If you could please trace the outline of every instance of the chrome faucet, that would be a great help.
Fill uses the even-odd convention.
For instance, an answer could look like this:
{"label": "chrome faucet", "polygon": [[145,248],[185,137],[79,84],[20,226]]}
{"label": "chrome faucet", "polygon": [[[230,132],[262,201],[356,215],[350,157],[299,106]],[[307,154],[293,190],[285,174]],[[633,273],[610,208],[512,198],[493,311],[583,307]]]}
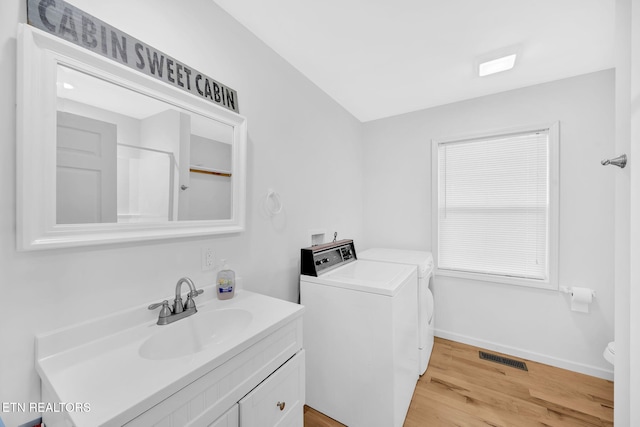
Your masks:
{"label": "chrome faucet", "polygon": [[[199,295],[192,280],[187,277],[183,277],[177,282],[175,290],[175,297],[173,311],[174,314],[178,314],[189,309],[195,309],[195,304],[192,298]],[[181,293],[182,284],[186,283],[189,286],[189,292],[187,297],[187,301],[183,306],[182,302]]]}
{"label": "chrome faucet", "polygon": [[[197,290],[192,280],[187,277],[183,277],[177,282],[175,290],[175,297],[172,309],[167,300],[162,301],[162,302],[149,305],[147,309],[152,310],[161,307],[157,324],[160,325],[167,325],[197,312],[196,306],[193,298],[194,298],[203,293],[203,290]],[[184,283],[188,284],[189,290],[186,301],[183,306],[181,295],[181,288]]]}

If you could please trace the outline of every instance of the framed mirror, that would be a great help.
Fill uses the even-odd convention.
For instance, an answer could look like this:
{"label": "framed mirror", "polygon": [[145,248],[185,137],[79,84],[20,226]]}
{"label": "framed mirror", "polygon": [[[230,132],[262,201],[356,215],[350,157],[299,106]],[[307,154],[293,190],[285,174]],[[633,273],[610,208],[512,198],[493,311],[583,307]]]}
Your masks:
{"label": "framed mirror", "polygon": [[17,185],[18,250],[29,250],[237,232],[244,230],[245,212],[246,148],[246,119],[237,114],[27,25],[21,25],[18,34]]}

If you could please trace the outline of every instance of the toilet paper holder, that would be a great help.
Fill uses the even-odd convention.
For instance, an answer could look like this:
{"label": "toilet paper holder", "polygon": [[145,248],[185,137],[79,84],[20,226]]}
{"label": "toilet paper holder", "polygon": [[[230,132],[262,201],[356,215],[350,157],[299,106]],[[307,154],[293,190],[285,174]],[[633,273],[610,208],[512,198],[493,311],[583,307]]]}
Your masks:
{"label": "toilet paper holder", "polygon": [[[573,294],[573,289],[572,287],[562,286],[558,289],[562,292],[568,294]],[[596,296],[596,292],[595,290],[591,290],[592,297],[595,298]]]}

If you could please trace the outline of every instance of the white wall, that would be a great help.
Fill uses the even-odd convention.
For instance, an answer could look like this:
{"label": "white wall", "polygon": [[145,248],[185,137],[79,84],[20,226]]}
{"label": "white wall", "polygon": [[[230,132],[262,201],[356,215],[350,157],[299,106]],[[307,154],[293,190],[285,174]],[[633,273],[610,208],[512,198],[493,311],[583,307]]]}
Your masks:
{"label": "white wall", "polygon": [[606,378],[612,378],[612,367],[601,357],[606,344],[613,339],[614,322],[614,171],[600,166],[600,159],[614,155],[614,72],[609,70],[452,104],[364,124],[365,238],[364,247],[383,246],[414,249],[431,249],[431,139],[530,124],[560,122],[560,223],[559,274],[561,286],[585,286],[597,290],[597,297],[588,314],[570,312],[568,295],[557,292],[442,277],[436,277],[433,287],[436,307],[436,333],[440,336],[474,344]]}
{"label": "white wall", "polygon": [[[209,0],[114,0],[108,1],[74,0],[74,5],[237,90],[240,110],[248,119],[248,211],[246,232],[234,235],[27,253],[16,253],[15,220],[15,92],[16,32],[18,22],[26,22],[26,0],[5,0],[0,3],[0,164],[0,298],[2,302],[0,328],[0,402],[38,402],[40,383],[33,364],[35,334],[139,304],[160,300],[172,294],[177,279],[188,275],[199,285],[213,282],[215,272],[201,272],[201,247],[212,247],[216,259],[227,258],[248,289],[293,301],[298,297],[298,264],[300,248],[309,244],[308,230],[320,228],[339,232],[341,237],[361,238],[362,198],[362,155],[361,124]],[[284,208],[282,214],[270,219],[264,212],[264,199],[270,187],[280,192]],[[11,427],[35,418],[37,414],[0,414],[6,425]]]}
{"label": "white wall", "polygon": [[136,145],[140,142],[140,120],[128,116],[123,114],[120,114],[90,105],[81,103],[68,99],[58,98],[57,110],[91,118],[115,124],[117,127],[117,143],[121,144]]}
{"label": "white wall", "polygon": [[[616,365],[614,380],[614,420],[617,425],[632,426],[630,415],[633,406],[630,398],[631,372],[630,345],[631,292],[630,285],[631,266],[630,259],[630,247],[632,241],[630,237],[631,211],[630,194],[631,174],[634,169],[632,161],[629,166],[616,172],[615,199],[615,315]],[[632,79],[631,68],[632,0],[616,0],[616,7],[616,132],[616,153],[628,153],[631,161],[634,157],[630,151],[631,123],[631,83]]]}
{"label": "white wall", "polygon": [[[630,255],[626,261],[632,260],[629,275],[630,280],[626,284],[630,295],[628,312],[629,318],[629,354],[624,356],[629,364],[628,380],[624,379],[629,383],[629,399],[624,402],[626,406],[622,406],[621,412],[629,408],[629,425],[640,425],[640,407],[637,403],[640,399],[640,265],[637,261],[640,257],[640,168],[635,167],[631,169],[630,188]],[[631,122],[630,137],[627,143],[630,148],[630,158],[640,159],[640,110],[637,103],[640,98],[640,1],[632,0],[632,6],[630,56],[631,56],[631,87],[629,100],[631,101],[630,122]],[[616,368],[616,380],[627,373],[623,370],[619,374]],[[622,390],[615,388],[614,393]],[[616,334],[619,329],[616,322]],[[622,316],[621,321],[627,320]]]}
{"label": "white wall", "polygon": [[616,350],[614,418],[616,425],[640,425],[640,408],[636,403],[640,398],[640,290],[640,264],[636,261],[640,255],[640,171],[633,160],[640,156],[640,110],[637,106],[640,93],[640,0],[616,0],[616,152],[629,154],[629,167],[616,173],[616,236],[615,247],[616,255],[615,332]]}

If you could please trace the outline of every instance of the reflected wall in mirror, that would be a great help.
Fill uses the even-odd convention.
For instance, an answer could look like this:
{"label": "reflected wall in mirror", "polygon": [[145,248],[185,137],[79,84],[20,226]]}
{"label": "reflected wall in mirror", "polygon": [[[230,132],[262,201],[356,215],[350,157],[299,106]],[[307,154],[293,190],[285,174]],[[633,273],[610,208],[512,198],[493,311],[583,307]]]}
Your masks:
{"label": "reflected wall in mirror", "polygon": [[23,250],[175,237],[236,232],[244,230],[245,207],[246,119],[235,113],[68,43],[27,25],[21,25],[19,30],[18,99],[18,247]]}
{"label": "reflected wall in mirror", "polygon": [[231,218],[231,147],[234,131],[230,125],[208,118],[58,63],[57,70],[57,175],[56,224],[151,222],[179,220],[215,220]]}

